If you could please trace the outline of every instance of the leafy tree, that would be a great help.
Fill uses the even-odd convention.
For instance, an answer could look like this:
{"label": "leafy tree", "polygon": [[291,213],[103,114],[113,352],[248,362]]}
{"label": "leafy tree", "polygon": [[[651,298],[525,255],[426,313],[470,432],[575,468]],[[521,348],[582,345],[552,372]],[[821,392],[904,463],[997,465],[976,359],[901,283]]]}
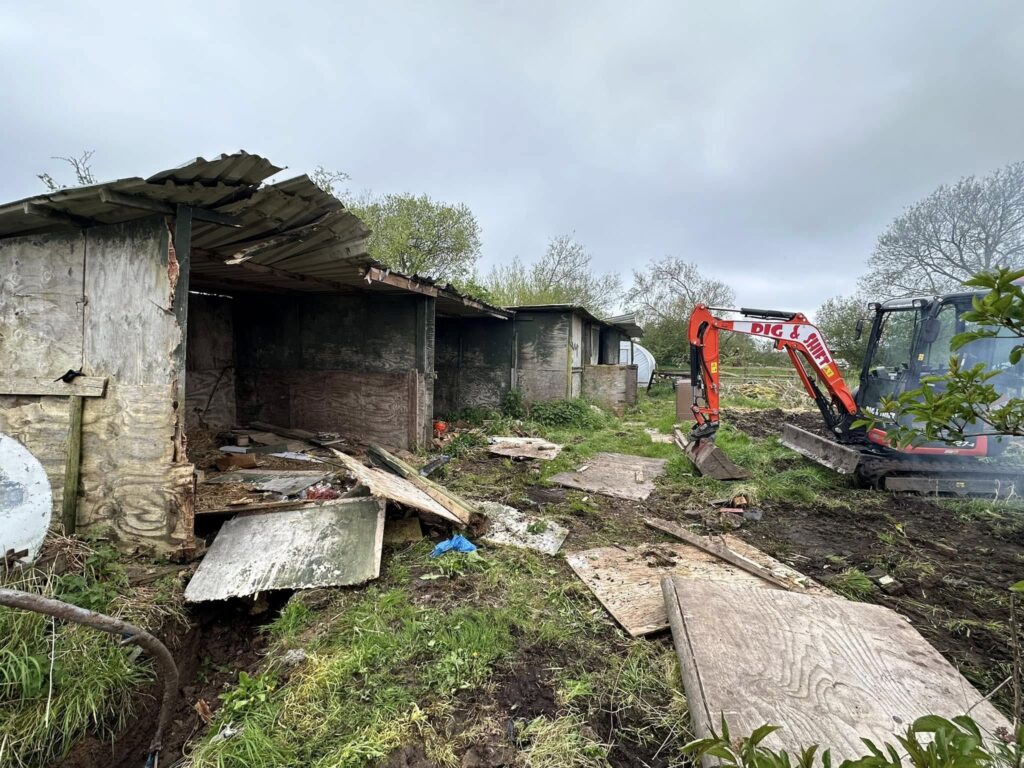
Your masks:
{"label": "leafy tree", "polygon": [[378,198],[368,198],[348,204],[350,209],[370,227],[369,253],[373,258],[390,268],[409,275],[417,274],[458,284],[471,278],[481,249],[480,228],[471,210],[465,204],[449,204],[436,201],[426,195],[388,194]]}
{"label": "leafy tree", "polygon": [[[722,281],[707,275],[695,264],[676,257],[665,257],[651,262],[643,271],[633,271],[633,286],[626,296],[626,304],[636,312],[645,330],[644,346],[651,350],[660,365],[667,367],[680,367],[688,364],[689,356],[688,331],[689,319],[694,307],[701,303],[713,306],[729,306],[735,303],[735,292]],[[726,358],[735,358],[739,353],[752,351],[755,346],[749,338],[734,334],[721,334],[721,355]]]}
{"label": "leafy tree", "polygon": [[[75,186],[83,186],[96,184],[97,180],[91,168],[91,159],[96,150],[86,150],[76,157],[69,157],[59,156],[51,157],[52,160],[59,160],[70,165],[75,176]],[[51,193],[68,187],[64,184],[59,184],[51,174],[47,172],[36,174],[38,178]]]}
{"label": "leafy tree", "polygon": [[319,164],[310,174],[310,178],[321,190],[338,198],[344,200],[348,195],[348,189],[340,189],[336,186],[350,181],[350,176],[346,172],[335,170],[330,170]]}
{"label": "leafy tree", "polygon": [[[959,356],[952,357],[948,374],[922,377],[920,387],[883,401],[881,410],[899,423],[888,434],[893,444],[902,445],[924,441],[958,442],[968,437],[983,435],[1024,436],[1024,400],[1005,396],[997,379],[1011,366],[1016,366],[1024,356],[1024,340],[1008,349],[1008,364],[992,367],[983,362],[969,365]],[[995,338],[1024,338],[1024,288],[1016,282],[1024,277],[1024,269],[999,268],[996,272],[979,274],[967,281],[965,285],[989,291],[974,300],[972,309],[961,316],[969,324],[966,330],[952,337],[949,349],[969,351],[968,345]],[[870,415],[862,423],[870,427],[881,420]]]}
{"label": "leafy tree", "polygon": [[838,296],[826,300],[815,313],[815,323],[823,333],[827,343],[836,358],[848,362],[851,371],[860,371],[866,350],[868,334],[864,333],[860,339],[856,338],[856,328],[858,320],[864,319],[867,300],[855,295],[847,297]]}
{"label": "leafy tree", "polygon": [[597,274],[592,269],[592,257],[585,247],[571,237],[563,235],[552,239],[540,260],[528,267],[518,258],[514,258],[511,262],[493,267],[484,280],[484,286],[495,301],[506,306],[538,304],[577,304],[585,306],[596,315],[608,314],[616,305],[621,294],[621,279],[617,273]]}
{"label": "leafy tree", "polygon": [[869,271],[861,281],[863,293],[876,298],[885,298],[949,292],[974,275],[1001,267],[1015,268],[1024,267],[1024,162],[1016,162],[983,178],[965,177],[952,186],[943,185],[899,216],[880,237],[868,263]]}

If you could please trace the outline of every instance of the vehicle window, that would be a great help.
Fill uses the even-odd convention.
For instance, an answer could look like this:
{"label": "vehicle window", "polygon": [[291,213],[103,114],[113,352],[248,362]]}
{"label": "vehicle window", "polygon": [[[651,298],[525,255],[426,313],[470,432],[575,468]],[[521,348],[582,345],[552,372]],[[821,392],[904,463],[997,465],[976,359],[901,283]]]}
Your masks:
{"label": "vehicle window", "polygon": [[934,318],[938,325],[938,332],[936,338],[928,347],[923,361],[924,367],[931,371],[938,370],[945,371],[948,367],[951,352],[950,347],[951,340],[958,333],[958,308],[952,304],[945,304]]}
{"label": "vehicle window", "polygon": [[896,311],[887,313],[884,318],[873,363],[872,368],[884,368],[890,373],[904,369],[909,365],[912,345],[919,313],[915,311]]}

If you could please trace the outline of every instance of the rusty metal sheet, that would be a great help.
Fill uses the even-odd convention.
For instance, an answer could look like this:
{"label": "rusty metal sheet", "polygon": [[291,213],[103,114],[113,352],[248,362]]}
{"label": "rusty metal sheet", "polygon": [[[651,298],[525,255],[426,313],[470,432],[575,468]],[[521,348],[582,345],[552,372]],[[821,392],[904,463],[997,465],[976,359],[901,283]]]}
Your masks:
{"label": "rusty metal sheet", "polygon": [[383,501],[370,497],[337,500],[295,509],[240,516],[225,523],[185,590],[185,601],[195,603],[253,595],[268,591],[362,584],[379,576],[384,527],[385,506]]}

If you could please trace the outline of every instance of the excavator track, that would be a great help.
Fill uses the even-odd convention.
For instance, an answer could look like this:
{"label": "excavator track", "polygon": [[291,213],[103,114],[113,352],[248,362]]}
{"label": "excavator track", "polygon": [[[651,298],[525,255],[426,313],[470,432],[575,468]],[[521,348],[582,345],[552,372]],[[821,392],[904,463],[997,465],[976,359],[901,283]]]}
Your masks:
{"label": "excavator track", "polygon": [[1003,498],[1024,494],[1024,467],[1009,467],[968,460],[934,459],[912,459],[893,457],[864,456],[856,469],[856,477],[862,485],[881,490],[937,495],[988,496]]}

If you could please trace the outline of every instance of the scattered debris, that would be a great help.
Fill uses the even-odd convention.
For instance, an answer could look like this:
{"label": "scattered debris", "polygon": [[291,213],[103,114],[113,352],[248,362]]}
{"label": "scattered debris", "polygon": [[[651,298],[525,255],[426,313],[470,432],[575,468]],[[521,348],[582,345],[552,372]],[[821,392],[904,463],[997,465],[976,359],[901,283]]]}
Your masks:
{"label": "scattered debris", "polygon": [[253,486],[254,490],[271,493],[277,493],[283,496],[292,496],[297,495],[306,489],[328,478],[331,474],[320,471],[307,471],[260,469],[240,469],[206,478],[205,483],[211,484],[239,483]]}
{"label": "scattered debris", "polygon": [[556,555],[568,534],[568,529],[554,522],[527,515],[513,507],[495,502],[481,502],[479,506],[488,519],[489,525],[487,532],[482,538],[487,542],[535,550],[550,555]]}
{"label": "scattered debris", "polygon": [[808,744],[828,744],[836,763],[863,755],[865,739],[892,744],[917,718],[930,714],[952,719],[969,711],[984,733],[993,734],[1010,727],[1005,718],[899,614],[882,606],[715,581],[674,577],[664,579],[662,586],[696,738],[706,738],[719,729],[721,712],[729,713],[729,727],[739,733],[749,733],[766,723],[784,722],[786,727],[769,734],[762,746],[796,754]]}
{"label": "scattered debris", "polygon": [[[761,578],[734,566],[707,552],[685,543],[667,544],[645,544],[630,548],[617,546],[600,548],[567,554],[566,559],[571,568],[593,593],[618,623],[632,636],[641,636],[667,628],[668,620],[660,585],[661,576],[669,575],[706,580],[725,581],[773,590],[776,589]],[[728,535],[723,538],[728,548],[778,575],[785,574],[786,580],[806,584],[808,591],[833,599],[835,594],[739,539]]]}
{"label": "scattered debris", "polygon": [[710,538],[695,534],[670,521],[653,518],[643,520],[647,526],[658,530],[717,557],[751,574],[759,577],[778,587],[789,590],[795,587],[801,588],[799,584],[793,584],[777,577],[769,570],[748,559],[743,557],[732,551],[727,546],[715,542]]}
{"label": "scattered debris", "polygon": [[271,453],[269,455],[276,458],[289,459],[289,460],[311,462],[318,462],[320,459],[301,452],[288,450],[286,451]]}
{"label": "scattered debris", "polygon": [[344,442],[337,433],[315,433],[305,430],[279,427],[265,422],[255,421],[249,425],[253,428],[266,431],[282,437],[293,438],[323,448],[334,447]]}
{"label": "scattered debris", "polygon": [[256,502],[251,499],[243,499],[236,502],[230,503],[222,507],[204,509],[198,507],[195,511],[196,516],[231,515],[247,512],[268,512],[277,510],[292,509],[309,504],[307,500],[303,499],[265,502]]}
{"label": "scattered debris", "polygon": [[271,590],[354,585],[379,577],[385,506],[382,500],[367,497],[340,500],[266,514],[252,514],[233,518],[224,524],[185,590],[185,601],[196,603],[252,595]]}
{"label": "scattered debris", "polygon": [[582,466],[574,472],[565,472],[554,475],[550,481],[562,486],[600,493],[609,496],[637,501],[644,501],[654,491],[654,479],[663,473],[667,461],[663,459],[655,459],[612,453],[598,453],[592,459],[590,464]]}
{"label": "scattered debris", "polygon": [[644,431],[650,438],[652,442],[657,443],[670,444],[674,442],[674,436],[662,433],[656,428],[645,428]]}
{"label": "scattered debris", "polygon": [[402,519],[388,519],[385,524],[383,544],[390,545],[396,545],[414,543],[423,539],[423,535],[420,521],[418,517],[414,516]]}
{"label": "scattered debris", "polygon": [[904,590],[904,586],[893,577],[878,567],[875,567],[868,571],[865,575],[887,594],[892,595],[896,595],[901,594]]}
{"label": "scattered debris", "polygon": [[468,523],[468,515],[465,521],[450,511],[421,489],[404,479],[378,469],[367,467],[355,459],[338,451],[333,451],[336,458],[355,478],[360,483],[370,490],[374,497],[391,500],[461,527]]}
{"label": "scattered debris", "polygon": [[428,477],[439,468],[449,463],[452,457],[447,454],[443,454],[432,459],[425,463],[421,468],[419,474],[424,477]]}
{"label": "scattered debris", "polygon": [[737,465],[729,459],[723,451],[709,438],[698,440],[689,440],[677,427],[673,434],[677,445],[690,460],[701,475],[720,480],[729,480],[746,479],[750,477],[749,471]]}
{"label": "scattered debris", "polygon": [[460,534],[455,534],[449,539],[439,542],[435,547],[431,554],[431,558],[436,558],[450,552],[455,552],[466,553],[475,552],[477,548],[473,543]]}
{"label": "scattered debris", "polygon": [[422,476],[412,467],[394,455],[379,446],[372,444],[367,447],[371,459],[403,478],[441,505],[464,524],[468,524],[473,515],[479,514],[477,507],[442,486]]}
{"label": "scattered debris", "polygon": [[505,456],[517,459],[530,459],[551,460],[557,457],[562,450],[562,446],[539,438],[525,437],[497,436],[489,438],[488,451],[493,454]]}
{"label": "scattered debris", "polygon": [[216,459],[215,464],[218,470],[223,471],[229,470],[235,468],[255,468],[257,464],[256,456],[251,453],[232,453]]}

